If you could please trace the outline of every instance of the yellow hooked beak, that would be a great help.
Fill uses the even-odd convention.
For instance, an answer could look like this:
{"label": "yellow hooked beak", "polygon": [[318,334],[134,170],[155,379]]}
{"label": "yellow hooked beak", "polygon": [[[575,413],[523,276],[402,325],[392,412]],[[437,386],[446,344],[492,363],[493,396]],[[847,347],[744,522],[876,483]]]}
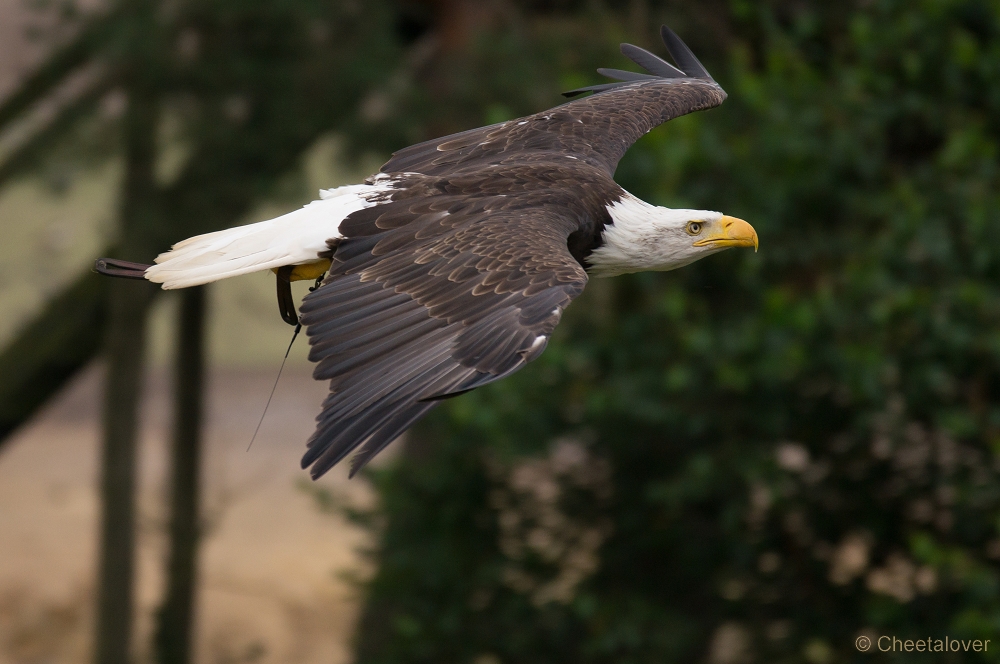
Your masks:
{"label": "yellow hooked beak", "polygon": [[753,247],[756,253],[758,246],[758,235],[752,226],[744,220],[728,216],[723,216],[713,224],[707,224],[703,234],[692,244],[697,247],[708,246],[725,248],[730,247]]}

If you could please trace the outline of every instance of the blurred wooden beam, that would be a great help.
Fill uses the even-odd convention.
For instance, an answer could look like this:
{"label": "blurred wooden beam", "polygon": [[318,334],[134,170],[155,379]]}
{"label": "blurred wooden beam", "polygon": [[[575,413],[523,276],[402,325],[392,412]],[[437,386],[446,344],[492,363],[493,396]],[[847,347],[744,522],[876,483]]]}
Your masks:
{"label": "blurred wooden beam", "polygon": [[104,336],[108,283],[88,269],[61,292],[51,299],[44,309],[23,327],[21,331],[0,354],[0,447],[9,439],[9,435],[25,422],[72,376],[98,354]]}
{"label": "blurred wooden beam", "polygon": [[[103,427],[104,433],[100,483],[101,523],[94,664],[129,664],[133,638],[137,440],[147,334],[148,313],[155,289],[149,282],[115,278],[109,288]],[[154,229],[164,220],[155,175],[158,130],[160,126],[163,42],[157,15],[159,3],[152,0],[130,0],[121,4],[127,10],[130,30],[124,38],[121,67],[128,103],[122,126],[125,160],[120,219],[120,252],[128,260],[150,263],[154,254]]]}
{"label": "blurred wooden beam", "polygon": [[79,68],[87,64],[98,49],[106,43],[110,30],[116,27],[117,22],[120,17],[118,11],[91,18],[72,41],[58,49],[32,74],[0,105],[0,130],[4,129],[8,124],[20,118],[24,112],[47,96]]}
{"label": "blurred wooden beam", "polygon": [[148,315],[153,289],[148,283],[114,278],[109,285],[108,312],[104,349],[106,367],[103,412],[103,440],[100,477],[101,514],[99,540],[99,569],[94,660],[95,664],[126,664],[130,663],[134,595],[135,491],[139,410],[142,394]]}
{"label": "blurred wooden beam", "polygon": [[37,163],[46,150],[55,144],[77,125],[79,120],[93,111],[100,100],[112,87],[112,82],[109,77],[96,82],[76,98],[65,104],[48,124],[37,132],[11,153],[0,165],[0,188],[13,177],[21,174]]}
{"label": "blurred wooden beam", "polygon": [[154,642],[154,660],[160,664],[189,664],[192,660],[192,650],[197,572],[197,550],[200,537],[199,510],[201,442],[205,372],[206,285],[184,289],[181,293],[181,304],[177,330],[174,370],[174,423],[170,485],[169,548],[165,597],[159,611]]}

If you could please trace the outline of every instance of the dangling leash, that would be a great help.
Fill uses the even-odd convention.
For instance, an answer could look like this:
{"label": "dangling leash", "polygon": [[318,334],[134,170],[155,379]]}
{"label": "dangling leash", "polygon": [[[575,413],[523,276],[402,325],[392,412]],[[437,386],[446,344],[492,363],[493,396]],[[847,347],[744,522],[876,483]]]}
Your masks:
{"label": "dangling leash", "polygon": [[[296,266],[290,265],[281,267],[276,270],[277,298],[280,315],[284,321],[295,328],[264,409],[247,449],[249,451],[259,431],[274,394],[292,347],[302,328],[295,306],[291,290],[292,273]],[[134,279],[144,279],[145,272],[151,265],[110,258],[100,258],[95,261],[94,271],[105,276]],[[314,285],[309,288],[310,293],[319,288],[326,273],[325,271],[316,278]]]}
{"label": "dangling leash", "polygon": [[[283,359],[271,391],[260,419],[246,451],[249,452],[265,417],[291,349],[302,327],[297,315],[291,293],[289,275],[294,266],[285,266],[277,270],[277,288],[279,308],[283,319],[288,323],[295,326],[294,332]],[[309,289],[310,293],[314,291],[320,286],[325,273],[318,277],[313,285]]]}
{"label": "dangling leash", "polygon": [[[278,268],[276,272],[277,299],[280,313],[283,320],[290,325],[295,326],[300,326],[291,291],[291,276],[295,266],[289,265]],[[298,329],[295,330],[297,335]],[[314,290],[314,287],[309,290]],[[317,287],[319,282],[318,278]]]}

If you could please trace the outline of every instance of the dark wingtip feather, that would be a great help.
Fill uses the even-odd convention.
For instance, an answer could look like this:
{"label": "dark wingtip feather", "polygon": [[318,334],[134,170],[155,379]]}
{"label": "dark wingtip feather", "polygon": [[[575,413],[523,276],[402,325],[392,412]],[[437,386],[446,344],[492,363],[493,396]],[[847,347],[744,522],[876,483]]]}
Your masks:
{"label": "dark wingtip feather", "polygon": [[349,475],[349,479],[353,478],[360,471],[383,449],[399,437],[402,433],[434,407],[437,403],[418,402],[395,416],[390,420],[366,442],[364,446],[352,460]]}
{"label": "dark wingtip feather", "polygon": [[651,73],[664,78],[671,78],[686,77],[685,72],[671,65],[661,58],[644,49],[634,45],[626,43],[621,43],[620,48],[622,54]]}
{"label": "dark wingtip feather", "polygon": [[598,73],[604,76],[619,80],[615,83],[601,84],[582,87],[562,93],[566,97],[571,97],[588,92],[598,93],[610,90],[627,84],[660,78],[700,78],[714,81],[709,73],[683,41],[667,25],[662,25],[660,32],[661,38],[668,51],[678,66],[674,66],[652,53],[640,47],[625,42],[620,45],[621,53],[650,73],[646,74],[617,69],[599,68]]}
{"label": "dark wingtip feather", "polygon": [[666,25],[662,25],[660,31],[661,38],[671,56],[685,74],[691,77],[713,79],[709,73],[683,41]]}
{"label": "dark wingtip feather", "polygon": [[562,93],[563,96],[568,97],[572,97],[587,92],[602,92],[624,86],[633,83],[628,81],[621,81],[612,83],[598,84],[590,86],[586,86]]}
{"label": "dark wingtip feather", "polygon": [[629,81],[652,80],[658,78],[653,75],[610,68],[598,68],[597,71],[600,75],[621,81]]}

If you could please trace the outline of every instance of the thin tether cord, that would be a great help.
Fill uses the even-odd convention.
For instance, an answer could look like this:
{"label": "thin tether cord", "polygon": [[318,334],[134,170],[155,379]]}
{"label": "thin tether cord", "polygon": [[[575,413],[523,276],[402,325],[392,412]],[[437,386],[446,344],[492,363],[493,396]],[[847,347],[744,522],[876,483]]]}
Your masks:
{"label": "thin tether cord", "polygon": [[[294,330],[292,338],[285,353],[276,378],[260,419],[246,451],[249,452],[262,424],[277,387],[280,377],[293,345],[302,327],[301,323],[297,323]],[[320,285],[326,273],[317,278],[315,284],[309,288],[310,292],[315,291]]]}
{"label": "thin tether cord", "polygon": [[282,372],[290,352],[291,348],[301,329],[302,325],[300,323],[296,325],[293,335],[280,366],[279,371],[260,419],[246,451],[249,452],[250,449],[258,433],[275,392]]}

